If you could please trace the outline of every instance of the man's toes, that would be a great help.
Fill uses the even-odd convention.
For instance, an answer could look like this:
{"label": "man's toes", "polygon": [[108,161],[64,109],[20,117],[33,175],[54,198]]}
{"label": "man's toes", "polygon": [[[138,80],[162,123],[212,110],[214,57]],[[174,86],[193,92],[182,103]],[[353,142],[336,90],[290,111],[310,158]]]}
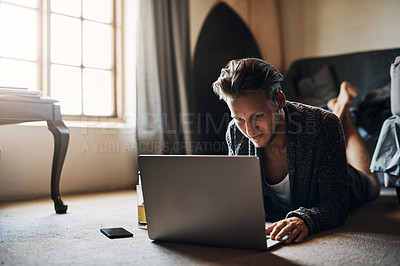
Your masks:
{"label": "man's toes", "polygon": [[331,99],[327,102],[327,106],[330,110],[334,110],[334,108],[337,102],[337,98],[333,98]]}
{"label": "man's toes", "polygon": [[357,87],[346,81],[345,81],[341,83],[340,90],[340,94],[346,94],[342,96],[346,96],[345,98],[349,99],[347,100],[349,101],[353,101],[356,97],[358,95],[358,91],[359,91],[358,87]]}

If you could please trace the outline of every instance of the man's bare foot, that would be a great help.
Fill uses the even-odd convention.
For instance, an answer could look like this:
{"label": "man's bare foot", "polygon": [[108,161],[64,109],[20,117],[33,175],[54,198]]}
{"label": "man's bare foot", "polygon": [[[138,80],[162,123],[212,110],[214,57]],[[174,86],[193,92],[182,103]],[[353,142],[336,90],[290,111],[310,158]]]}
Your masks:
{"label": "man's bare foot", "polygon": [[332,99],[328,101],[327,105],[329,109],[331,109],[333,113],[334,113],[341,119],[343,118],[344,114],[348,112],[351,105],[354,101],[358,93],[359,89],[348,82],[345,81],[341,83],[340,90],[338,97]]}
{"label": "man's bare foot", "polygon": [[338,101],[340,101],[347,104],[349,106],[353,103],[358,93],[359,89],[355,86],[346,81],[345,81],[341,83],[340,90],[338,98]]}

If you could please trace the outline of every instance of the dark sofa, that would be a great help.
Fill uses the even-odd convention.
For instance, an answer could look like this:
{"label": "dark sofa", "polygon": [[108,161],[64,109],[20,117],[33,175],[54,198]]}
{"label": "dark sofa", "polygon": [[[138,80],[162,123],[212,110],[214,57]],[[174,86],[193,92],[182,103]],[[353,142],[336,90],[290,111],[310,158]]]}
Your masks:
{"label": "dark sofa", "polygon": [[354,104],[368,92],[377,89],[381,88],[390,83],[390,65],[396,56],[400,55],[400,48],[391,49],[352,53],[335,56],[321,57],[302,59],[293,62],[285,76],[282,83],[282,87],[289,101],[290,100],[299,100],[302,96],[300,91],[298,85],[304,78],[312,77],[322,70],[324,67],[328,67],[332,74],[337,91],[342,81],[348,81],[360,89],[359,94]]}
{"label": "dark sofa", "polygon": [[[343,81],[347,81],[359,88],[359,93],[353,105],[353,117],[365,140],[372,142],[367,144],[372,152],[378,136],[380,127],[386,118],[391,117],[390,108],[390,100],[389,96],[390,86],[390,66],[395,57],[400,55],[400,48],[395,49],[391,49],[361,52],[332,56],[301,59],[292,63],[282,82],[282,87],[288,100],[297,101],[318,106],[325,107],[326,101],[338,94],[340,83]],[[375,102],[368,102],[372,91],[376,92],[373,99]]]}

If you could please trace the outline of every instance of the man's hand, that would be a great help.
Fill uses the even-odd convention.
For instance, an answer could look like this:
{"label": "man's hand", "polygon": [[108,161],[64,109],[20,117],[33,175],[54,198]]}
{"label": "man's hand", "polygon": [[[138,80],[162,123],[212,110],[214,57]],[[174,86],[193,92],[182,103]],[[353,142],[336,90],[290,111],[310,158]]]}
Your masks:
{"label": "man's hand", "polygon": [[294,243],[299,243],[305,239],[309,235],[309,231],[307,226],[303,220],[297,217],[293,217],[284,219],[274,223],[266,228],[266,232],[267,234],[271,233],[270,237],[272,240],[276,240],[281,241],[284,236],[288,235],[288,238],[284,242],[287,244],[291,244],[294,240]]}

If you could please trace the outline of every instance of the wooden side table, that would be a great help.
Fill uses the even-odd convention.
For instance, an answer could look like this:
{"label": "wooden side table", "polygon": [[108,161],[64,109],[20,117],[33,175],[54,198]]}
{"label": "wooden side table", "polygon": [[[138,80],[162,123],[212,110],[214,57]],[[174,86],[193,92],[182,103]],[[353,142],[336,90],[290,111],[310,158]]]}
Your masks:
{"label": "wooden side table", "polygon": [[36,121],[47,121],[48,128],[54,136],[54,152],[51,177],[51,197],[54,203],[56,213],[61,214],[66,213],[67,207],[61,199],[59,188],[59,183],[62,169],[69,142],[69,131],[63,122],[58,103],[55,99],[9,95],[0,95],[0,125],[5,124],[11,124]]}

